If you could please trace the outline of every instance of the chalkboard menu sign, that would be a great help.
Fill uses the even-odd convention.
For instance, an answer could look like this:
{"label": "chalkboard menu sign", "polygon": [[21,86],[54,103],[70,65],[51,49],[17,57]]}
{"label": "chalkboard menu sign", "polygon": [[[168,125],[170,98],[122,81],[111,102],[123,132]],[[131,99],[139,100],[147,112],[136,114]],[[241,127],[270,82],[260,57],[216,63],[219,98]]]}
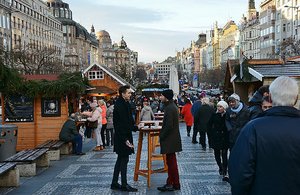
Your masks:
{"label": "chalkboard menu sign", "polygon": [[4,101],[5,108],[4,115],[4,120],[7,122],[32,122],[34,119],[34,102],[33,98],[31,98],[24,96],[5,96]]}

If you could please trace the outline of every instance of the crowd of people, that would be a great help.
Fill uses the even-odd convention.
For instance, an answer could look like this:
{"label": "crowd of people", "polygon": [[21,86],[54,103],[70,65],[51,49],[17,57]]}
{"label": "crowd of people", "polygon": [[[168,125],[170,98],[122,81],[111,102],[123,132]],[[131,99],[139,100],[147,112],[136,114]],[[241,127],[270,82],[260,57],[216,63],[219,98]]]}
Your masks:
{"label": "crowd of people", "polygon": [[[298,127],[300,123],[300,111],[294,107],[298,99],[298,86],[296,81],[290,77],[281,76],[274,80],[270,86],[263,86],[259,88],[248,102],[243,102],[238,94],[234,93],[225,99],[218,97],[211,98],[202,93],[196,98],[183,95],[174,100],[172,90],[164,90],[160,96],[154,97],[137,97],[133,98],[129,86],[120,86],[118,99],[113,99],[108,101],[100,100],[83,100],[80,105],[81,114],[86,117],[88,122],[96,122],[93,127],[86,126],[84,137],[89,137],[93,134],[96,140],[94,151],[102,151],[106,146],[113,145],[118,156],[114,169],[111,189],[133,192],[139,190],[128,185],[127,180],[127,166],[129,159],[129,155],[134,153],[132,132],[137,130],[136,121],[154,120],[154,113],[161,111],[165,113],[160,137],[161,153],[166,155],[168,170],[168,177],[164,186],[157,188],[161,191],[169,191],[180,190],[180,183],[176,157],[176,152],[182,151],[181,138],[179,130],[179,115],[181,115],[186,124],[186,136],[191,137],[191,144],[201,144],[202,150],[213,149],[215,160],[218,167],[218,173],[222,176],[222,180],[229,182],[232,188],[232,194],[297,194],[300,190],[300,180],[296,177],[300,175],[300,135]],[[71,115],[69,120],[64,124],[60,137],[63,141],[74,141],[74,150],[76,154],[82,155],[82,136],[74,130],[74,115]],[[121,172],[121,184],[118,183],[118,177]],[[65,129],[69,129],[70,137]]]}

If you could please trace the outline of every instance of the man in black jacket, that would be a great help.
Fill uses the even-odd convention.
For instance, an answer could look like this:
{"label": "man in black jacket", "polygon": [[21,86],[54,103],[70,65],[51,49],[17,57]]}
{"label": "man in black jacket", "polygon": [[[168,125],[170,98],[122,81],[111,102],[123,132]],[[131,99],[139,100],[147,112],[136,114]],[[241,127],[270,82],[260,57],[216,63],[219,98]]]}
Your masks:
{"label": "man in black jacket", "polygon": [[[132,135],[132,131],[138,129],[134,124],[133,118],[129,101],[131,96],[131,90],[129,85],[119,87],[119,98],[116,100],[113,113],[113,123],[115,132],[114,141],[114,152],[116,152],[118,156],[114,169],[113,177],[111,187],[111,189],[125,191],[130,192],[134,192],[139,191],[135,188],[134,188],[127,184],[127,166],[129,161],[129,157],[134,151],[133,140]],[[118,178],[121,171],[121,186],[118,182]]]}
{"label": "man in black jacket", "polygon": [[82,137],[79,133],[76,127],[75,120],[75,115],[73,112],[70,116],[70,117],[64,124],[59,135],[59,139],[66,142],[70,142],[71,141],[73,145],[73,153],[78,155],[82,155],[86,154],[82,152]]}
{"label": "man in black jacket", "polygon": [[299,164],[300,160],[300,135],[299,131],[300,117],[300,111],[294,107],[298,99],[298,95],[299,91],[297,81],[286,76],[282,76],[275,79],[270,86],[270,95],[273,107],[264,112],[263,115],[249,122],[242,130],[231,152],[229,160],[229,176],[233,195],[283,195],[290,195],[299,194],[300,190],[300,168]]}

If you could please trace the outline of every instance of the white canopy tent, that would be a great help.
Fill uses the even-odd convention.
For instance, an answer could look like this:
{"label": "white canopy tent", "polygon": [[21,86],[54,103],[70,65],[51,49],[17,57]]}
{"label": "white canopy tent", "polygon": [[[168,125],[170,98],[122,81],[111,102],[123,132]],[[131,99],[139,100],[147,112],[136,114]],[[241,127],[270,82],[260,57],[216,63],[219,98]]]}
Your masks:
{"label": "white canopy tent", "polygon": [[179,87],[178,72],[175,66],[176,65],[171,65],[170,68],[169,83],[169,88],[173,90],[174,94],[173,100],[174,99],[176,99],[179,94]]}

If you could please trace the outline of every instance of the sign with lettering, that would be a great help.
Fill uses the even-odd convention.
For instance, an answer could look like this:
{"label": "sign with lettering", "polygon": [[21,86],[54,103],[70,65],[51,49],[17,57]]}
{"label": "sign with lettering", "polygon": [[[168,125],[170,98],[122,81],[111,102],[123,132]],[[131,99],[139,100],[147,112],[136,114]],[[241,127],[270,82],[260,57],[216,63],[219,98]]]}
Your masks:
{"label": "sign with lettering", "polygon": [[42,117],[53,117],[60,116],[61,114],[61,110],[60,105],[61,107],[60,100],[56,98],[48,98],[46,99],[42,98],[42,105],[41,103],[42,109],[41,107],[42,113]]}
{"label": "sign with lettering", "polygon": [[4,120],[7,122],[32,122],[34,119],[34,102],[33,98],[31,98],[24,96],[5,96],[4,101],[4,108],[5,106],[4,115]]}

